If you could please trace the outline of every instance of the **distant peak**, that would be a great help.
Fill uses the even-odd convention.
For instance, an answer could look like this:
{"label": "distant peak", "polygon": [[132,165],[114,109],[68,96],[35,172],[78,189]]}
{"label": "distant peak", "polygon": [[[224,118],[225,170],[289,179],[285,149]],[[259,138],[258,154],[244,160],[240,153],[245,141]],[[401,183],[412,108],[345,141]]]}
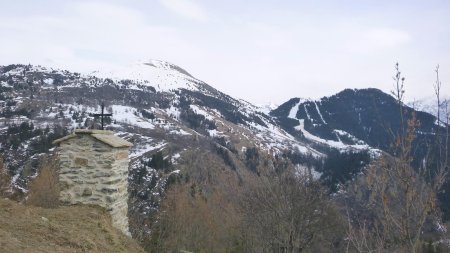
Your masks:
{"label": "distant peak", "polygon": [[169,91],[178,89],[199,90],[202,82],[198,80],[188,73],[187,71],[176,65],[165,61],[151,59],[149,60],[140,60],[118,68],[111,70],[91,72],[91,75],[101,78],[108,78],[116,81],[125,80],[134,80],[141,84],[154,87],[156,91]]}
{"label": "distant peak", "polygon": [[139,60],[137,63],[137,65],[146,65],[151,67],[160,68],[158,69],[172,70],[180,72],[180,73],[188,76],[194,78],[191,74],[184,69],[176,65],[166,61],[158,60],[154,59],[150,59],[148,60]]}
{"label": "distant peak", "polygon": [[136,61],[135,65],[146,65],[154,67],[163,67],[171,65],[174,65],[170,63],[165,61],[153,59],[148,59],[146,60],[140,60]]}

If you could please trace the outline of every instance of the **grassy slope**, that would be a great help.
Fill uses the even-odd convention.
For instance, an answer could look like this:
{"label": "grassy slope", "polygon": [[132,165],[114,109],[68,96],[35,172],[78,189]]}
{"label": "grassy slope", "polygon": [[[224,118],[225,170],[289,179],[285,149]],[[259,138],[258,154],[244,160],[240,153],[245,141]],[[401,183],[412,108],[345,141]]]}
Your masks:
{"label": "grassy slope", "polygon": [[136,242],[124,235],[119,231],[112,227],[110,215],[103,209],[98,207],[84,206],[79,206],[61,207],[57,209],[46,209],[24,205],[5,199],[0,199],[0,252],[74,252],[144,252]]}

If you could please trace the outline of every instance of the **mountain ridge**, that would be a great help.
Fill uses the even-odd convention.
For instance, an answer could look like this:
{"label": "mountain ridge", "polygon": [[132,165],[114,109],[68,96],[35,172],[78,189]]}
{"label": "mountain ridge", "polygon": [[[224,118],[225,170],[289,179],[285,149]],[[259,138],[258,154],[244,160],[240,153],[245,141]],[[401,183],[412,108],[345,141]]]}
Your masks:
{"label": "mountain ridge", "polygon": [[[389,112],[398,107],[392,97],[376,89],[368,89],[368,94],[363,91],[349,89],[317,101],[308,99],[292,98],[268,114],[262,109],[244,100],[234,98],[168,64],[155,62],[147,65],[140,62],[137,70],[149,70],[151,74],[134,75],[137,69],[116,72],[116,76],[109,76],[108,72],[89,75],[28,65],[16,65],[0,66],[0,102],[3,106],[0,112],[0,145],[16,187],[25,194],[28,182],[38,173],[37,168],[40,157],[52,148],[51,140],[67,134],[75,128],[87,128],[98,127],[99,122],[89,114],[98,111],[101,102],[105,102],[107,111],[113,114],[106,127],[119,136],[135,144],[130,150],[129,201],[130,225],[134,238],[146,238],[157,219],[165,194],[173,185],[181,182],[191,185],[196,192],[209,192],[229,182],[218,180],[224,178],[239,186],[245,177],[254,177],[292,165],[300,172],[309,171],[317,178],[330,183],[331,187],[335,190],[362,171],[371,157],[362,153],[369,152],[373,159],[380,150],[388,151],[389,138],[367,137],[367,128],[376,126],[369,114],[376,110],[370,102],[379,102]],[[329,167],[328,156],[334,159],[344,156],[361,160],[348,169]],[[427,123],[424,127],[433,126],[431,114],[424,114]],[[367,113],[368,117],[360,116],[364,124],[358,124],[358,116]],[[383,145],[373,145],[383,139]],[[391,120],[392,116],[383,119]]]}

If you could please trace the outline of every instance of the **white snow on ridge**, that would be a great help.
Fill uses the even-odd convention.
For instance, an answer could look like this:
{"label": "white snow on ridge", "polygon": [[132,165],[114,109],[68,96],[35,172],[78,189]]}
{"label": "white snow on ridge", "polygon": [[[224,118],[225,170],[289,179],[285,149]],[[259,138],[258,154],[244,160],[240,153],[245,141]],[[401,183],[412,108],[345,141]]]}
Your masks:
{"label": "white snow on ridge", "polygon": [[270,103],[266,103],[257,105],[257,111],[259,111],[267,115],[269,115],[271,111],[275,110],[278,106],[278,105],[272,102],[268,102]]}
{"label": "white snow on ridge", "polygon": [[[430,97],[425,97],[417,100],[411,101],[406,103],[406,105],[416,110],[417,110],[429,113],[436,116],[438,110],[437,101],[436,97],[432,96],[428,96]],[[442,97],[440,100],[440,104],[439,108],[441,109],[441,113],[444,113],[444,110],[446,106],[450,105],[450,97]]]}
{"label": "white snow on ridge", "polygon": [[158,91],[165,91],[165,92],[178,89],[199,90],[197,82],[199,81],[191,76],[185,71],[177,66],[163,61],[155,60],[151,60],[147,61],[141,61],[137,63],[129,65],[120,69],[109,71],[97,71],[90,74],[100,78],[109,78],[117,81],[120,80],[130,80],[141,81],[143,85],[148,85],[153,87]]}

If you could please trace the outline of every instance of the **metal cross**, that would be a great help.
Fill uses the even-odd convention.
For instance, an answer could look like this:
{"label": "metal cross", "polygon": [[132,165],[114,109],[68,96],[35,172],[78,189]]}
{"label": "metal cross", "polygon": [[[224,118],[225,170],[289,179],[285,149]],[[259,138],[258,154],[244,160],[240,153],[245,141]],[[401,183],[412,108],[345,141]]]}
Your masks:
{"label": "metal cross", "polygon": [[111,114],[105,114],[104,111],[104,102],[102,102],[101,107],[101,113],[97,114],[90,114],[95,117],[100,117],[101,119],[101,130],[104,130],[104,117],[110,117],[113,115]]}

